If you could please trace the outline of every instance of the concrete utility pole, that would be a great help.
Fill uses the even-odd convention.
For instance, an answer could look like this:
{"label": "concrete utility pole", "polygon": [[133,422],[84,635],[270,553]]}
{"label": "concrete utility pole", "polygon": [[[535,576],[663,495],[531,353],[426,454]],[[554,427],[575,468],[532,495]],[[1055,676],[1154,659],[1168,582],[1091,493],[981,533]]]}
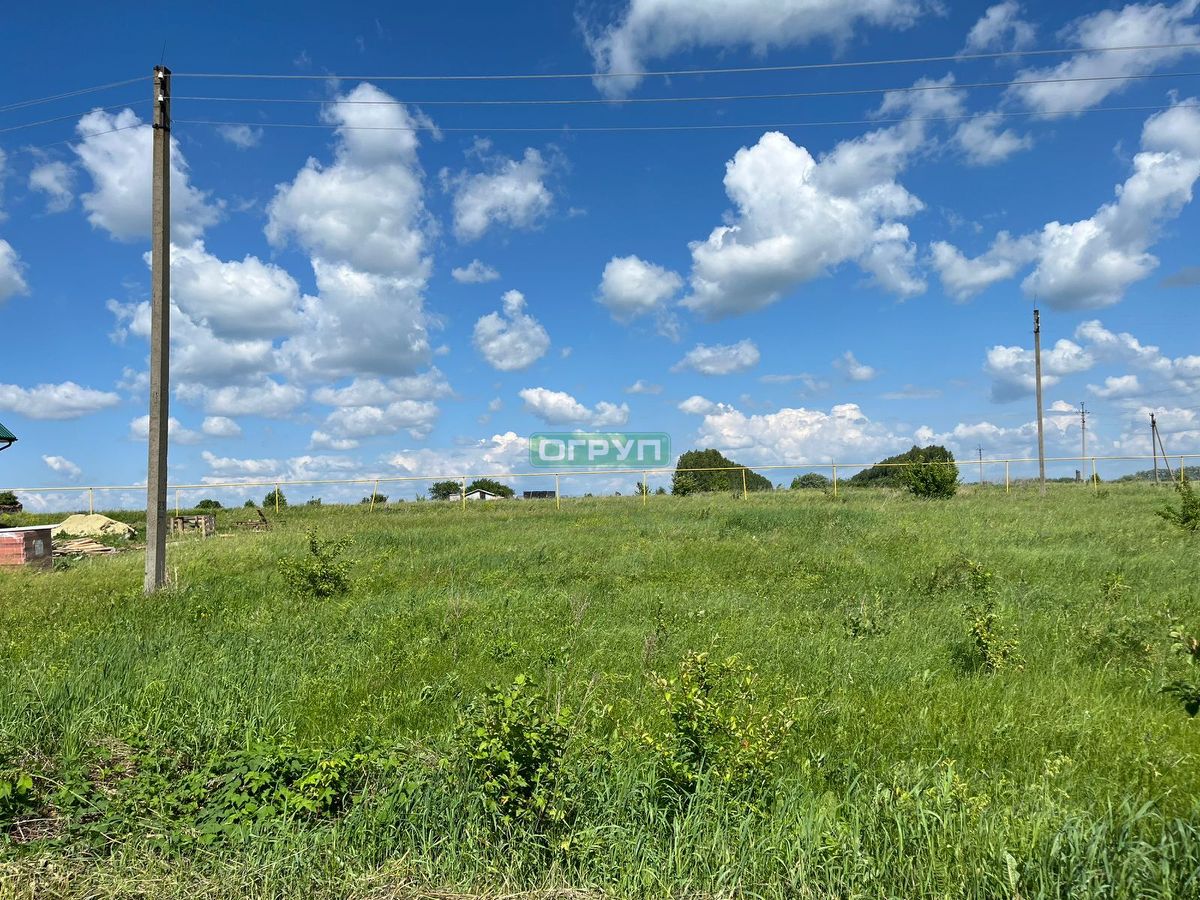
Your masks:
{"label": "concrete utility pole", "polygon": [[1159,484],[1158,452],[1157,443],[1157,427],[1154,413],[1150,413],[1151,431],[1151,437],[1155,484]]}
{"label": "concrete utility pole", "polygon": [[981,486],[985,484],[984,476],[983,453],[983,449],[980,444],[977,449],[978,450],[979,464],[979,483]]}
{"label": "concrete utility pole", "polygon": [[1034,324],[1035,368],[1039,469],[1039,494],[1044,497],[1046,493],[1043,406],[1041,353],[1040,343],[1040,315],[1039,310],[1035,308],[1033,312]]}
{"label": "concrete utility pole", "polygon": [[146,524],[147,528],[144,590],[149,595],[164,585],[166,570],[166,529],[169,396],[170,286],[170,69],[157,65],[153,72],[152,270],[148,455]]}
{"label": "concrete utility pole", "polygon": [[1086,468],[1087,447],[1086,434],[1087,412],[1085,407],[1085,403],[1081,402],[1080,406],[1081,424],[1081,471]]}

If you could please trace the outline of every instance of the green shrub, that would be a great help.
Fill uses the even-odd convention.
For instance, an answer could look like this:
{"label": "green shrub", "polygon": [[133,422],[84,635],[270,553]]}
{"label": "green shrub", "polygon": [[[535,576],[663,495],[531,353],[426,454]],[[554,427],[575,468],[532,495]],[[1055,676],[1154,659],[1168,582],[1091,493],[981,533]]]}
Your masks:
{"label": "green shrub", "polygon": [[1200,531],[1200,498],[1195,495],[1191,482],[1183,473],[1180,480],[1176,485],[1176,491],[1180,494],[1181,503],[1178,509],[1168,505],[1157,513],[1163,519],[1186,531],[1194,533]]}
{"label": "green shrub", "polygon": [[968,575],[967,587],[972,597],[964,606],[973,648],[973,660],[987,673],[992,674],[1007,669],[1023,669],[1023,661],[1018,652],[1017,640],[1006,636],[997,612],[996,593],[993,574],[987,571],[980,565],[975,565]]}
{"label": "green shrub", "polygon": [[267,508],[274,509],[277,504],[280,509],[286,508],[288,502],[281,489],[275,489],[265,496],[263,502],[263,508]]}
{"label": "green shrub", "polygon": [[252,499],[247,499],[243,505],[243,508],[257,508],[257,506]]}
{"label": "green shrub", "polygon": [[[376,492],[371,495],[362,498],[360,502],[363,505],[368,505],[372,504],[379,505],[385,505],[388,500],[388,496]],[[320,505],[319,502],[313,505]]]}
{"label": "green shrub", "polygon": [[0,751],[0,845],[15,822],[21,818],[35,813],[40,805],[36,794],[33,776],[16,762],[13,754]]}
{"label": "green shrub", "polygon": [[938,460],[929,462],[912,462],[900,469],[900,482],[915,496],[934,499],[946,499],[954,496],[957,490],[959,474],[957,466],[951,461]]}
{"label": "green shrub", "polygon": [[308,554],[284,558],[279,561],[279,568],[291,595],[299,599],[310,598],[323,599],[348,592],[350,585],[350,563],[340,557],[353,543],[348,540],[320,540],[312,530],[308,534]]}
{"label": "green shrub", "polygon": [[[1200,711],[1200,681],[1190,677],[1181,677],[1167,684],[1162,688],[1162,692],[1173,695],[1181,702],[1189,716],[1196,716]],[[1172,643],[1172,652],[1182,657],[1189,673],[1195,672],[1196,667],[1200,664],[1200,639],[1187,635],[1180,626],[1174,626],[1168,635]]]}
{"label": "green shrub", "polygon": [[831,486],[832,482],[828,477],[822,474],[813,472],[798,476],[792,480],[791,487],[792,490],[805,489],[826,490]]}
{"label": "green shrub", "polygon": [[23,506],[14,492],[7,490],[0,492],[0,511],[11,512],[22,512]]}
{"label": "green shrub", "polygon": [[668,726],[659,736],[641,728],[639,737],[657,759],[663,781],[679,796],[691,795],[702,778],[735,792],[754,791],[767,783],[784,741],[794,724],[789,703],[785,709],[773,709],[760,695],[758,674],[752,665],[742,664],[736,656],[714,664],[706,653],[691,652],[681,661],[677,678],[655,678],[661,697],[660,711]]}
{"label": "green shrub", "polygon": [[572,715],[568,709],[553,709],[544,693],[533,680],[522,674],[517,676],[509,688],[493,686],[461,717],[459,729],[459,753],[470,772],[493,824],[503,830],[518,828],[544,833],[568,820],[571,811],[563,762],[571,734]]}
{"label": "green shrub", "polygon": [[914,446],[906,452],[885,458],[875,465],[861,471],[852,476],[847,483],[854,486],[889,487],[903,487],[903,473],[906,465],[917,463],[938,462],[954,463],[954,457],[951,451],[941,445],[931,445],[924,447]]}

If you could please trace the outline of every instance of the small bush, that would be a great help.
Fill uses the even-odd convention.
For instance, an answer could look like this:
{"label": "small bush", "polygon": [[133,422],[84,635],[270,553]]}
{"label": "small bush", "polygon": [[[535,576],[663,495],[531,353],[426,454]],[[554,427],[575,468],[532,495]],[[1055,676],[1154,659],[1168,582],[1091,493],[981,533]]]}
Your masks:
{"label": "small bush", "polygon": [[900,481],[914,496],[933,499],[946,499],[954,496],[957,490],[959,474],[956,464],[951,461],[914,462],[903,467],[900,472]]}
{"label": "small bush", "polygon": [[35,813],[39,806],[33,776],[17,764],[12,755],[0,751],[0,843],[9,830],[21,817]]}
{"label": "small bush", "polygon": [[851,608],[846,612],[844,629],[847,636],[856,639],[878,635],[884,632],[882,603],[880,598],[877,594],[869,605],[866,598],[861,598],[857,606]]}
{"label": "small bush", "polygon": [[640,738],[656,757],[665,783],[679,796],[689,796],[703,777],[736,792],[753,791],[766,785],[785,738],[794,724],[790,709],[774,709],[764,701],[759,690],[759,676],[753,666],[742,664],[736,656],[714,664],[705,653],[692,653],[681,661],[678,678],[655,678],[661,697],[661,712],[668,724],[668,731],[658,736],[642,729]]}
{"label": "small bush", "polygon": [[[1167,684],[1162,688],[1162,692],[1175,696],[1183,705],[1189,716],[1196,716],[1200,711],[1200,680],[1196,680],[1191,677],[1181,677]],[[1200,664],[1200,639],[1187,635],[1180,626],[1174,626],[1169,633],[1173,653],[1183,657],[1189,673],[1194,672]]]}
{"label": "small bush", "polygon": [[517,828],[544,833],[568,820],[570,807],[563,761],[570,738],[572,717],[568,709],[551,709],[550,702],[534,681],[519,674],[509,688],[491,687],[486,691],[481,702],[474,704],[460,720],[459,733],[460,753],[473,775],[484,806],[495,826],[505,831]]}
{"label": "small bush", "polygon": [[677,496],[686,496],[699,492],[699,484],[694,476],[690,474],[677,472],[673,478],[671,493]]}
{"label": "small bush", "polygon": [[1181,478],[1176,487],[1176,491],[1180,494],[1181,503],[1178,509],[1168,505],[1157,513],[1163,519],[1186,531],[1193,533],[1200,531],[1200,497],[1196,497],[1190,481],[1185,473],[1181,473]]}
{"label": "small bush", "polygon": [[362,498],[360,502],[363,505],[368,505],[372,504],[379,505],[385,505],[388,501],[387,495],[384,495],[377,492],[372,495],[367,496]]}
{"label": "small bush", "polygon": [[802,489],[823,490],[828,489],[832,483],[828,477],[822,474],[813,472],[795,477],[791,484],[791,490],[797,490]]}
{"label": "small bush", "polygon": [[287,557],[279,560],[279,568],[291,595],[297,598],[307,598],[324,599],[347,592],[350,586],[350,562],[339,558],[353,543],[347,540],[321,540],[311,530],[308,534],[308,554],[295,557]]}
{"label": "small bush", "polygon": [[278,501],[278,507],[282,509],[287,507],[287,501],[281,489],[275,489],[265,496],[263,502],[263,508],[269,508],[274,509],[276,506],[276,501]]}
{"label": "small bush", "polygon": [[963,607],[968,624],[972,650],[971,660],[989,675],[1008,669],[1023,669],[1023,661],[1018,652],[1018,642],[1005,634],[1007,630],[1001,624],[997,608],[994,575],[981,565],[972,563],[964,578],[966,588],[971,598]]}

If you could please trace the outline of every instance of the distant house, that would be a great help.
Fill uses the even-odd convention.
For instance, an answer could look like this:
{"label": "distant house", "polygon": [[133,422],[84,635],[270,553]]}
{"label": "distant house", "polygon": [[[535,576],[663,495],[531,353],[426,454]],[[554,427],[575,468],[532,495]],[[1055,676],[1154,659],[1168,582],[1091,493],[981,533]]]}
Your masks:
{"label": "distant house", "polygon": [[523,499],[529,500],[532,499],[554,499],[556,496],[556,492],[551,490],[532,490],[532,491],[523,491]]}
{"label": "distant house", "polygon": [[0,451],[5,450],[17,441],[17,437],[0,422]]}
{"label": "distant house", "polygon": [[483,501],[504,499],[502,495],[485,490],[481,488],[477,488],[467,492],[465,496],[466,500],[470,500]]}

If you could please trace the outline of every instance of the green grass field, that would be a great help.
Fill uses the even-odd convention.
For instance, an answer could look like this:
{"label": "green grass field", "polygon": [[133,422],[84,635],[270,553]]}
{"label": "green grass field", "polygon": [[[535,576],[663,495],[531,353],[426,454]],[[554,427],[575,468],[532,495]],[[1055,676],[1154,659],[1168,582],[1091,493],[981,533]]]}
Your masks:
{"label": "green grass field", "polygon": [[[222,511],[222,536],[170,544],[171,589],[143,598],[140,553],[79,561],[52,573],[0,573],[0,897],[405,897],[471,895],[666,897],[1200,897],[1200,725],[1162,685],[1200,673],[1169,633],[1200,634],[1200,543],[1153,514],[1173,493],[1135,484],[1101,490],[1057,484],[1043,501],[1032,490],[964,492],[949,502],[927,502],[880,490],[728,496],[621,498],[458,505],[433,503],[286,509],[264,535],[231,528],[252,510]],[[318,600],[288,591],[278,561],[307,555],[307,532],[349,539],[349,592]],[[709,657],[681,674],[681,663],[697,651]],[[656,677],[679,681],[666,702]]]}

